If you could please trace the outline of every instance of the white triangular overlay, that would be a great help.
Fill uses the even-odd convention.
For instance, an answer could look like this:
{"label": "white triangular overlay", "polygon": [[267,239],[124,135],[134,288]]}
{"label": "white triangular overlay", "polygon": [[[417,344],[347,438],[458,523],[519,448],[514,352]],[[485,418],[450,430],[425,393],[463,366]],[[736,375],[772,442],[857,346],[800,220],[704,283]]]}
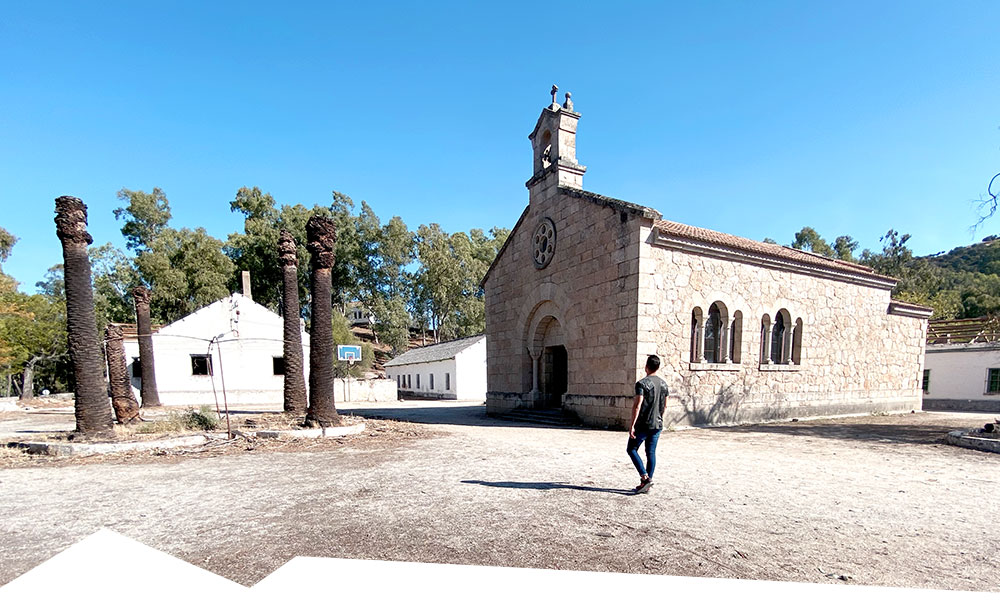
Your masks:
{"label": "white triangular overlay", "polygon": [[0,588],[0,598],[55,598],[59,597],[148,598],[244,598],[248,596],[248,588],[160,551],[156,550],[108,529],[101,529]]}

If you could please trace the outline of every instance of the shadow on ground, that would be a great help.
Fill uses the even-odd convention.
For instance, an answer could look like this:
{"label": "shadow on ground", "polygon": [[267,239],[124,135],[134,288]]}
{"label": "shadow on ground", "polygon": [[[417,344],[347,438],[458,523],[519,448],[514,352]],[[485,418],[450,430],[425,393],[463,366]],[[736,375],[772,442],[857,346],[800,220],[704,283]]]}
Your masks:
{"label": "shadow on ground", "polygon": [[354,415],[366,418],[381,418],[427,424],[461,425],[468,426],[491,427],[540,428],[574,428],[569,426],[537,424],[507,421],[487,416],[485,405],[471,406],[455,406],[442,403],[441,405],[414,407],[408,407],[404,405],[355,409],[341,409],[337,411],[343,415]]}
{"label": "shadow on ground", "polygon": [[575,485],[562,482],[523,482],[501,481],[464,480],[460,483],[483,485],[481,486],[517,489],[533,489],[543,491],[562,489],[598,492],[623,495],[635,495],[632,490]]}
{"label": "shadow on ground", "polygon": [[896,444],[944,444],[948,431],[954,428],[941,424],[927,424],[905,423],[892,424],[830,423],[807,423],[772,424],[745,426],[737,427],[735,431],[786,435],[806,437],[816,437],[849,441],[863,441]]}

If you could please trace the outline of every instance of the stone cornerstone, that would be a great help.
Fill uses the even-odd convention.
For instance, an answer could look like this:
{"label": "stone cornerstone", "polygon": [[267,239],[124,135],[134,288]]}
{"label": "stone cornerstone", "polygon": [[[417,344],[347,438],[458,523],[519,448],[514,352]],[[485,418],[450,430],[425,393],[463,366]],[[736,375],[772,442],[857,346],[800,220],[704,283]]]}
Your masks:
{"label": "stone cornerstone", "polygon": [[554,87],[552,104],[544,109],[530,137],[533,149],[533,176],[528,181],[529,203],[483,280],[486,307],[487,411],[494,414],[522,408],[561,409],[594,426],[627,427],[635,381],[641,378],[647,354],[659,354],[663,363],[660,372],[671,388],[666,422],[672,425],[733,424],[788,418],[920,409],[923,352],[930,309],[889,299],[895,281],[856,264],[668,221],[656,210],[582,190],[583,166],[576,161],[576,130],[580,115],[574,111],[569,93],[563,106],[556,103]]}

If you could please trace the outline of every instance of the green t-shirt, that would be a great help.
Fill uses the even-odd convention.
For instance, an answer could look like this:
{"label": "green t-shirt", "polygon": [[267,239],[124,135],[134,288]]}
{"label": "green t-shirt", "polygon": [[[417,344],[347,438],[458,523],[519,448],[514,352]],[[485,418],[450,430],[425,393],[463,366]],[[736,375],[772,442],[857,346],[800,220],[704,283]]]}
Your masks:
{"label": "green t-shirt", "polygon": [[635,388],[636,397],[641,395],[643,399],[635,425],[635,429],[648,430],[659,430],[663,428],[662,417],[668,393],[667,384],[663,379],[655,375],[650,375],[637,382]]}

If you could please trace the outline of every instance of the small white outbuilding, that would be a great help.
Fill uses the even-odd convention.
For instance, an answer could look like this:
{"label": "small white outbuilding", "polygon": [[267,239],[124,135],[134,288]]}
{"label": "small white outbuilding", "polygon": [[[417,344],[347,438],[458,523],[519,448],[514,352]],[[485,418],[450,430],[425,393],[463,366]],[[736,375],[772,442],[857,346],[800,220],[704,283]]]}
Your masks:
{"label": "small white outbuilding", "polygon": [[[157,386],[160,400],[163,405],[215,405],[216,398],[221,405],[225,388],[225,398],[229,405],[282,402],[284,365],[283,346],[283,320],[280,316],[240,293],[233,294],[204,307],[185,317],[161,328],[152,334]],[[131,365],[132,384],[138,399],[141,385],[138,342],[133,327],[126,335],[125,344],[126,360]],[[300,321],[303,342],[304,376],[308,378],[309,337]]]}
{"label": "small white outbuilding", "polygon": [[485,334],[412,349],[385,363],[386,376],[395,381],[399,390],[408,395],[435,398],[486,401],[486,349]]}
{"label": "small white outbuilding", "polygon": [[923,410],[933,410],[1000,411],[1000,321],[994,318],[983,317],[957,320],[942,320],[929,322],[923,374]]}

